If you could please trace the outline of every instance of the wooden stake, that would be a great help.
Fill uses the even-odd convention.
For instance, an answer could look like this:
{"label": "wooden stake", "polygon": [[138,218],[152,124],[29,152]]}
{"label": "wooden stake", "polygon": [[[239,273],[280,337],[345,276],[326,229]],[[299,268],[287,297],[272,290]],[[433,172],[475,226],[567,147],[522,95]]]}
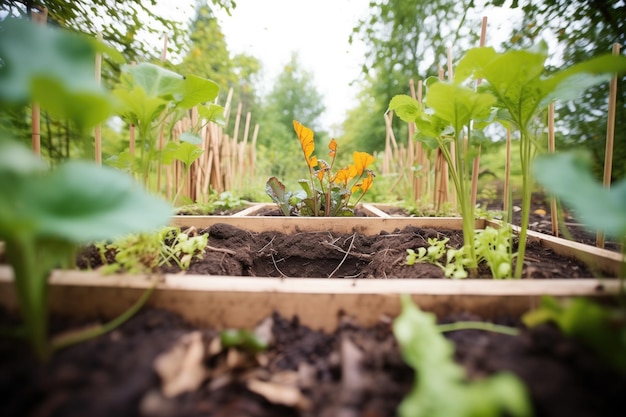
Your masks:
{"label": "wooden stake", "polygon": [[[31,123],[31,127],[32,149],[36,155],[41,155],[41,111],[40,107],[38,103],[32,103]],[[48,9],[44,7],[39,9],[41,11],[32,14],[32,21],[44,27],[47,23]]]}
{"label": "wooden stake", "polygon": [[[610,188],[611,183],[612,167],[613,152],[615,128],[616,106],[617,86],[618,76],[614,75],[610,81],[609,92],[609,101],[608,105],[607,126],[605,156],[603,179],[603,183],[606,188]],[[596,237],[596,245],[601,248],[604,248],[605,240],[603,231],[598,230]],[[612,50],[613,55],[620,55],[621,45],[614,42]]]}
{"label": "wooden stake", "polygon": [[[510,191],[510,183],[511,161],[511,132],[510,128],[507,128],[506,137],[506,152],[505,169],[505,173],[503,195],[503,209],[504,213],[508,213],[511,202],[509,199]],[[512,219],[507,219],[508,222],[512,222]]]}
{"label": "wooden stake", "polygon": [[[101,125],[99,123],[95,128],[94,135],[95,161],[97,165],[102,165],[102,146],[101,129]],[[101,85],[102,54],[97,51],[95,59],[95,78],[98,84]],[[99,32],[97,35],[98,42],[102,42],[103,38],[102,33]]]}
{"label": "wooden stake", "polygon": [[[555,141],[554,118],[555,105],[552,101],[548,107],[548,149],[550,153],[555,153]],[[558,220],[557,206],[555,197],[551,197],[550,202],[551,222],[553,235],[558,237],[559,233]]]}
{"label": "wooden stake", "polygon": [[[480,145],[478,148],[478,152],[473,161],[472,172],[471,197],[471,202],[472,206],[476,206],[477,194],[478,180],[479,176],[480,164],[480,160],[482,148]],[[487,16],[483,16],[482,20],[480,40],[480,47],[485,46],[486,38],[487,20]],[[482,81],[482,79],[477,79],[476,83],[476,87],[478,87]]]}

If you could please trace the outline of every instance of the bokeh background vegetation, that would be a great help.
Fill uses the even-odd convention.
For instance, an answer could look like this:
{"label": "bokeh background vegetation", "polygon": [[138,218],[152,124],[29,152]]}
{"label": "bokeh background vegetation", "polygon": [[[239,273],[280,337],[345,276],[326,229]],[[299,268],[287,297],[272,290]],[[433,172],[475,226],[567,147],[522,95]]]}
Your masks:
{"label": "bokeh background vegetation", "polygon": [[[236,8],[233,0],[198,1],[195,6],[195,17],[187,24],[172,20],[151,0],[130,0],[123,2],[108,0],[7,0],[0,2],[0,19],[15,15],[28,20],[33,12],[45,7],[48,11],[48,23],[92,36],[101,33],[104,41],[122,53],[128,62],[153,62],[183,74],[192,74],[216,81],[221,89],[220,104],[224,104],[228,90],[233,89],[233,103],[241,103],[242,114],[251,113],[252,123],[259,125],[255,178],[242,182],[242,188],[233,191],[244,199],[267,201],[264,183],[270,175],[277,175],[288,184],[307,174],[292,126],[294,118],[315,131],[317,152],[323,153],[330,138],[318,123],[325,109],[322,97],[315,87],[313,75],[300,65],[297,53],[293,54],[280,75],[264,94],[259,89],[262,64],[254,55],[231,54],[215,14],[216,10]],[[378,155],[385,147],[385,127],[383,116],[391,98],[398,94],[409,94],[409,80],[436,75],[438,63],[446,56],[448,44],[465,50],[478,44],[479,31],[464,24],[468,15],[490,6],[522,9],[524,18],[511,30],[511,36],[497,49],[524,48],[534,45],[542,38],[551,38],[554,68],[567,66],[610,51],[613,43],[626,44],[626,5],[624,1],[606,0],[529,0],[524,2],[497,0],[379,0],[370,2],[370,16],[359,21],[352,31],[350,39],[363,41],[368,48],[355,81],[360,90],[356,107],[346,110],[347,116],[342,126],[339,155],[340,163],[349,163],[353,151],[358,150]],[[595,161],[594,172],[601,179],[606,136],[608,84],[590,89],[577,101],[556,104],[557,150],[583,146],[592,152]],[[42,154],[53,164],[68,158],[92,158],[93,138],[81,136],[66,121],[56,119],[44,113],[42,117]],[[493,130],[490,145],[484,148],[481,163],[483,195],[499,189],[498,183],[504,172],[504,131]],[[613,180],[626,177],[626,114],[624,81],[622,77],[618,83]],[[26,143],[30,143],[30,108],[2,108],[0,124]],[[367,199],[381,202],[407,199],[406,187],[396,179],[379,176]],[[111,123],[103,128],[104,160],[128,146],[126,131],[120,124]],[[151,36],[160,36],[168,32],[168,60],[161,62],[161,52],[144,40]],[[119,64],[107,60],[103,67],[103,83],[114,86],[120,74]],[[394,131],[399,140],[407,140],[406,126],[394,119]]]}

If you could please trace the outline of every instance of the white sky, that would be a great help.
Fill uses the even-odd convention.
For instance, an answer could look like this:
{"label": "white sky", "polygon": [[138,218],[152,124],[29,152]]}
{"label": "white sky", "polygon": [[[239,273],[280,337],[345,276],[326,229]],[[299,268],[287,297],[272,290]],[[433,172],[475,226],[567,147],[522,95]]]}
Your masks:
{"label": "white sky", "polygon": [[229,50],[233,53],[245,53],[257,57],[263,63],[265,84],[260,86],[263,93],[267,93],[271,88],[271,84],[290,60],[292,52],[298,51],[301,62],[301,68],[311,73],[316,88],[324,98],[327,111],[322,115],[321,126],[332,134],[338,134],[338,127],[344,119],[346,111],[355,106],[357,90],[349,84],[358,77],[363,58],[364,48],[362,44],[349,45],[348,39],[352,29],[361,17],[367,17],[369,0],[237,0],[237,6],[230,16],[222,12],[218,14],[220,23],[225,35]]}

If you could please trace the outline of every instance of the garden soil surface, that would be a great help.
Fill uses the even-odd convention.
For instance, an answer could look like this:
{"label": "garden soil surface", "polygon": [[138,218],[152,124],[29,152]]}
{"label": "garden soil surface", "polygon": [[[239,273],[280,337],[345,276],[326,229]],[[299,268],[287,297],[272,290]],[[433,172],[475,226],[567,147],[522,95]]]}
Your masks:
{"label": "garden soil surface", "polygon": [[[58,352],[46,364],[35,361],[25,346],[0,338],[0,416],[44,416],[108,417],[143,416],[147,417],[192,416],[247,417],[308,416],[312,417],[395,416],[398,405],[407,394],[416,378],[413,371],[404,364],[391,330],[391,319],[382,319],[378,325],[367,328],[355,326],[346,315],[336,332],[326,333],[300,325],[296,317],[283,317],[276,313],[262,321],[259,332],[269,341],[269,348],[260,354],[243,349],[222,347],[215,330],[194,327],[167,311],[146,308],[114,332]],[[497,322],[519,327],[522,333],[516,337],[470,329],[445,334],[455,347],[455,358],[473,381],[500,372],[513,372],[526,384],[536,417],[626,416],[626,405],[623,400],[626,377],[613,371],[588,348],[563,336],[551,324],[526,329],[514,318],[502,317]],[[481,319],[472,315],[439,318],[443,322]],[[2,323],[7,324],[7,314],[1,314]],[[71,324],[64,320],[63,329]]]}
{"label": "garden soil surface", "polygon": [[[392,319],[384,316],[376,326],[363,328],[344,315],[336,332],[324,332],[301,325],[297,317],[283,317],[278,312],[259,320],[257,331],[270,345],[264,353],[223,346],[215,329],[195,327],[168,311],[145,308],[114,332],[57,352],[47,363],[36,362],[26,345],[0,337],[0,416],[116,416],[170,417],[177,416],[255,417],[260,416],[363,417],[397,416],[397,407],[418,378],[403,361],[392,332]],[[270,277],[316,277],[351,278],[369,279],[443,277],[441,267],[427,264],[405,265],[406,249],[427,246],[428,237],[449,238],[452,246],[463,243],[457,232],[408,227],[371,236],[326,232],[285,235],[275,232],[253,233],[220,223],[197,233],[209,233],[209,246],[201,259],[193,260],[189,273]],[[519,337],[473,330],[445,333],[455,348],[455,358],[473,381],[498,372],[513,372],[526,384],[536,417],[626,416],[625,402],[626,376],[612,369],[587,346],[563,336],[553,325],[545,324],[528,330],[518,317],[498,317],[495,322],[519,328]],[[524,278],[586,278],[594,276],[583,264],[561,258],[541,246],[530,244],[525,261]],[[52,333],[91,324],[54,316],[52,320]],[[82,266],[97,267],[98,257],[92,247],[81,255]],[[483,318],[467,314],[438,318],[439,323]],[[16,317],[0,310],[0,325],[16,324]],[[480,268],[480,277],[489,277],[488,268]],[[177,272],[172,266],[162,272]]]}

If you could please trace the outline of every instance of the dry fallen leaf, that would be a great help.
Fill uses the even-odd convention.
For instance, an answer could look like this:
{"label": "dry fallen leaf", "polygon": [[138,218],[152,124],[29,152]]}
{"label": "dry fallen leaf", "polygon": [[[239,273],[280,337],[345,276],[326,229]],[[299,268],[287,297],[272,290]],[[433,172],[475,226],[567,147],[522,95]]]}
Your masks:
{"label": "dry fallen leaf", "polygon": [[161,379],[163,395],[168,398],[173,397],[182,393],[198,389],[207,375],[207,371],[204,366],[203,362],[205,351],[201,333],[197,331],[185,335],[167,352],[158,356],[154,363],[155,370]]}
{"label": "dry fallen leaf", "polygon": [[277,383],[261,381],[256,379],[251,379],[247,381],[247,388],[251,391],[256,393],[262,396],[270,402],[275,404],[279,404],[292,407],[296,407],[300,409],[307,409],[310,405],[309,400],[303,395],[298,387]]}

